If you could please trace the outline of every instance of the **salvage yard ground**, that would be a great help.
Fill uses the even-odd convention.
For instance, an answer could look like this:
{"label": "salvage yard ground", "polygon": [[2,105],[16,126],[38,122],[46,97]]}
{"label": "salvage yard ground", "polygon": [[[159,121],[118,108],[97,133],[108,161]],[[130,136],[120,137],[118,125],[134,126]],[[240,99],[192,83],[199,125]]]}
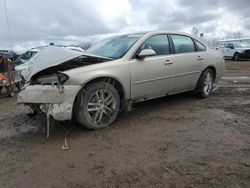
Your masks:
{"label": "salvage yard ground", "polygon": [[[30,117],[26,115],[29,110],[21,106],[16,107],[16,99],[0,97],[0,187],[249,187],[250,183],[250,61],[244,61],[236,62],[227,60],[225,75],[210,98],[200,100],[187,93],[136,104],[133,112],[126,115],[122,113],[114,124],[108,128],[95,131],[90,131],[79,127],[66,124],[56,124],[51,133],[51,138],[47,139],[42,127],[46,124],[45,116]],[[67,130],[71,130],[67,137],[70,150],[64,151],[60,148],[64,141],[64,135]]]}

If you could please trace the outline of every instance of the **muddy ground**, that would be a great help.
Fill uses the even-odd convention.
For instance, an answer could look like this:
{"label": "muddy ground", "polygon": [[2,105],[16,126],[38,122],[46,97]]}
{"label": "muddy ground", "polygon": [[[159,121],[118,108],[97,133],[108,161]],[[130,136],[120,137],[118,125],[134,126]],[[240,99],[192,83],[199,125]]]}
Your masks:
{"label": "muddy ground", "polygon": [[[26,108],[16,105],[16,100],[4,97],[0,97],[0,187],[250,187],[250,62],[246,61],[235,62],[227,60],[225,76],[211,97],[201,100],[194,97],[190,93],[186,93],[141,103],[134,106],[134,112],[127,115],[121,114],[116,122],[108,128],[95,131],[91,131],[75,126],[71,126],[67,123],[63,124],[56,124],[51,133],[51,138],[47,139],[42,127],[46,124],[44,116],[30,117],[24,114],[30,112]],[[70,129],[67,139],[70,150],[63,151],[61,147],[64,141],[64,135]]]}

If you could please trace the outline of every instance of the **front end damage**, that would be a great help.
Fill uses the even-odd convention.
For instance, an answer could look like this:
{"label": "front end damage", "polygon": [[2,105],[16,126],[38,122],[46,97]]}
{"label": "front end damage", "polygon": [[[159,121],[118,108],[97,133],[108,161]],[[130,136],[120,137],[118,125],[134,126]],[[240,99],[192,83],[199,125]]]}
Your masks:
{"label": "front end damage", "polygon": [[59,121],[72,120],[72,114],[75,97],[82,87],[81,81],[74,83],[67,74],[63,73],[68,70],[76,69],[81,67],[99,63],[102,63],[111,60],[100,57],[93,56],[72,51],[62,48],[47,48],[41,52],[39,56],[33,64],[31,68],[32,69],[31,74],[29,81],[19,94],[17,102],[19,104],[23,104],[33,106],[39,106],[40,109],[48,115]]}
{"label": "front end damage", "polygon": [[[19,104],[29,105],[35,111],[42,110],[46,114],[47,118],[47,138],[49,138],[49,130],[51,122],[50,121],[51,117],[55,120],[60,121],[71,120],[73,116],[73,110],[75,98],[80,90],[82,89],[85,80],[78,79],[77,77],[72,78],[66,72],[69,70],[76,69],[85,66],[89,66],[94,64],[103,63],[111,60],[112,59],[82,53],[67,49],[58,47],[50,47],[42,50],[40,52],[37,56],[36,60],[32,63],[29,81],[26,84],[19,94],[17,102]],[[74,75],[74,71],[71,71],[71,76]]]}
{"label": "front end damage", "polygon": [[51,117],[55,120],[60,121],[71,120],[72,118],[73,106],[75,98],[78,92],[81,88],[81,86],[77,85],[29,85],[19,93],[18,98],[18,104],[23,104],[37,107],[45,113],[47,117],[47,138],[49,138],[50,127],[51,121]]}
{"label": "front end damage", "polygon": [[46,113],[49,112],[49,113],[54,119],[59,121],[70,120],[72,119],[72,113],[75,97],[80,89],[81,89],[81,86],[77,85],[63,85],[59,86],[53,85],[29,85],[23,90],[19,93],[18,98],[18,104],[39,105],[40,105],[41,110]]}

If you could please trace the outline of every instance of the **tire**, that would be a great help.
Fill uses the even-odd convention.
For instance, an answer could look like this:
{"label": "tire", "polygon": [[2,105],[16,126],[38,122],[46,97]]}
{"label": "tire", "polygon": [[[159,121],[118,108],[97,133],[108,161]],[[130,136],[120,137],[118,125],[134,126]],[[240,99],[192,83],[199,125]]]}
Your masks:
{"label": "tire", "polygon": [[83,89],[79,94],[76,101],[75,116],[76,119],[79,124],[89,129],[97,129],[104,128],[108,126],[113,122],[114,122],[117,117],[119,113],[120,107],[120,97],[117,90],[111,85],[104,82],[96,82]]}
{"label": "tire", "polygon": [[201,75],[198,82],[195,90],[198,98],[206,98],[210,96],[212,91],[214,80],[214,74],[212,70],[210,69],[206,69]]}
{"label": "tire", "polygon": [[237,52],[236,52],[233,57],[233,60],[238,61],[240,60],[240,54]]}

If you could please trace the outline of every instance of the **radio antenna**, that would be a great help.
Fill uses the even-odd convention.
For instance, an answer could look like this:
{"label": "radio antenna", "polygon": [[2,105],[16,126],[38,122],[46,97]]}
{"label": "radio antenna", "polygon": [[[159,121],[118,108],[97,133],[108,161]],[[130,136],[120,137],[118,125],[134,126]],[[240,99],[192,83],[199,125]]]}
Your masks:
{"label": "radio antenna", "polygon": [[6,0],[3,0],[4,4],[6,18],[8,33],[10,45],[10,50],[12,50],[12,40],[10,28],[8,15],[7,10]]}

